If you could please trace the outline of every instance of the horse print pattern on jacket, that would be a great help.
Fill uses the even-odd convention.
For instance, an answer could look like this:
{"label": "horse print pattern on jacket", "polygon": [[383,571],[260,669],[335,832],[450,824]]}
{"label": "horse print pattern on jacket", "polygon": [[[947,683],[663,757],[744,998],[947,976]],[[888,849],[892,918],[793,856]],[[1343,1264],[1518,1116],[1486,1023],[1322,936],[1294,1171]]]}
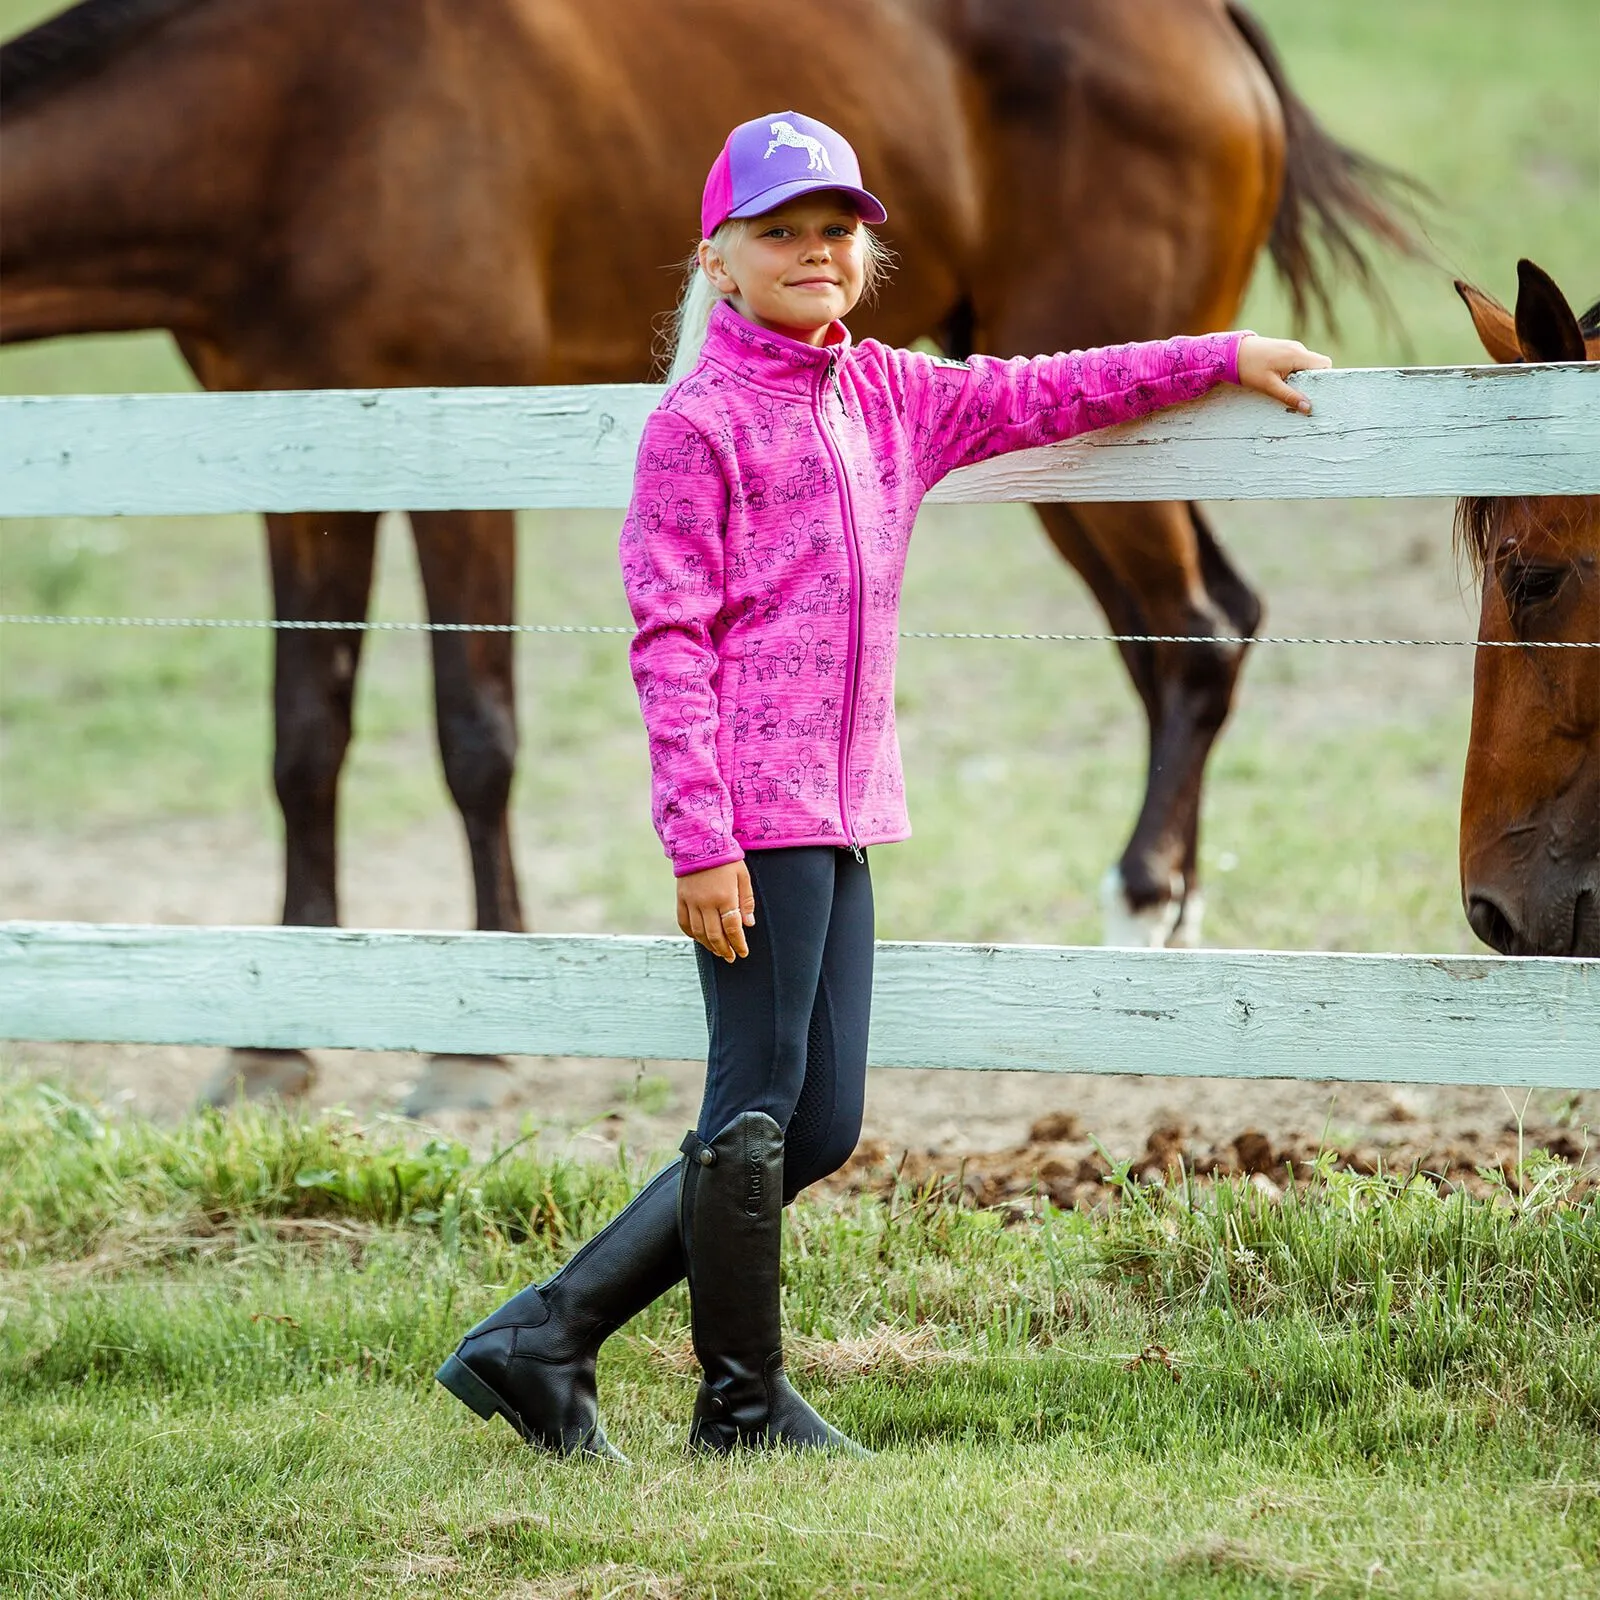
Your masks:
{"label": "horse print pattern on jacket", "polygon": [[677,875],[739,860],[747,849],[812,844],[858,847],[903,839],[910,834],[894,717],[894,681],[901,583],[910,532],[923,494],[951,470],[1009,451],[1054,442],[1193,398],[1236,376],[1240,333],[1173,339],[1026,359],[952,362],[867,341],[855,346],[841,323],[815,348],[753,325],[720,302],[697,367],[668,392],[646,423],[620,549],[625,587],[637,628],[629,655],[651,747],[653,819]]}

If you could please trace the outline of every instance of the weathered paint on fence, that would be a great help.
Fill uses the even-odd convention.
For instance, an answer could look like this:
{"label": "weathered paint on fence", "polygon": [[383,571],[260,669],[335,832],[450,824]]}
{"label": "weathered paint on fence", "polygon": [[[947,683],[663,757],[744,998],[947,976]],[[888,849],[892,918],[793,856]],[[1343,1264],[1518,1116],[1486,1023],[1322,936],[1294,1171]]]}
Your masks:
{"label": "weathered paint on fence", "polygon": [[[879,949],[871,1059],[880,1065],[1600,1088],[1600,961],[885,943]],[[0,1038],[41,1040],[129,1041],[686,1059],[704,1054],[705,1034],[691,947],[683,939],[264,928],[147,927],[0,922]]]}
{"label": "weathered paint on fence", "polygon": [[[651,386],[562,387],[0,398],[0,515],[185,514],[253,511],[624,506],[641,425],[661,391]],[[1600,363],[1526,367],[1346,370],[1302,374],[1298,380],[1316,405],[1309,420],[1233,389],[1067,445],[1019,453],[951,475],[931,498],[944,501],[1218,499],[1600,492]]]}

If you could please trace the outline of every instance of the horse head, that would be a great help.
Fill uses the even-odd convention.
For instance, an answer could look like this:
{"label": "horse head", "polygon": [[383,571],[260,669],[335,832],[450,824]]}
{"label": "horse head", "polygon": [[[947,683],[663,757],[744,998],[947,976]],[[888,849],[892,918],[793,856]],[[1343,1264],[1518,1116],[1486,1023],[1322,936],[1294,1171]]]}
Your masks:
{"label": "horse head", "polygon": [[[1476,651],[1471,735],[1463,787],[1460,845],[1461,884],[1467,917],[1478,937],[1504,954],[1600,956],[1600,650],[1499,648],[1518,643],[1600,643],[1600,495],[1463,499],[1456,509],[1457,536],[1482,580],[1479,643],[1497,646]],[[1523,259],[1515,314],[1470,284],[1455,283],[1486,351],[1498,363],[1600,360],[1600,304],[1580,318],[1547,273]]]}

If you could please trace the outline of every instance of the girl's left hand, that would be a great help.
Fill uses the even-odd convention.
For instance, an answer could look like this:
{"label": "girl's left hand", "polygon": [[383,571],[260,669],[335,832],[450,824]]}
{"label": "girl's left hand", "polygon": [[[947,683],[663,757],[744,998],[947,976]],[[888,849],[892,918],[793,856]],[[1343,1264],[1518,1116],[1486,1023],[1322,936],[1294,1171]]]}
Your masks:
{"label": "girl's left hand", "polygon": [[1298,341],[1266,338],[1251,334],[1241,341],[1238,353],[1238,372],[1241,387],[1261,393],[1282,403],[1288,410],[1309,415],[1312,409],[1310,401],[1284,380],[1295,371],[1330,368],[1333,363],[1329,357],[1309,350]]}

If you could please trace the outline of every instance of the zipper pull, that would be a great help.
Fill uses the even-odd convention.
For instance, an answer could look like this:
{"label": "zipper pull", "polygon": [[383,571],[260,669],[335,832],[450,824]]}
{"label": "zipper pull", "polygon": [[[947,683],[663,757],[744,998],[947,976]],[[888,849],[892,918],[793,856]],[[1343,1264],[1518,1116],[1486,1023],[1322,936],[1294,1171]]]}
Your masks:
{"label": "zipper pull", "polygon": [[855,861],[859,864],[865,864],[865,857],[861,848],[858,844],[852,843],[849,848],[854,857]]}
{"label": "zipper pull", "polygon": [[838,400],[842,413],[847,415],[847,408],[841,381],[838,374],[838,359],[836,354],[830,353],[827,364],[826,382],[831,383]]}

